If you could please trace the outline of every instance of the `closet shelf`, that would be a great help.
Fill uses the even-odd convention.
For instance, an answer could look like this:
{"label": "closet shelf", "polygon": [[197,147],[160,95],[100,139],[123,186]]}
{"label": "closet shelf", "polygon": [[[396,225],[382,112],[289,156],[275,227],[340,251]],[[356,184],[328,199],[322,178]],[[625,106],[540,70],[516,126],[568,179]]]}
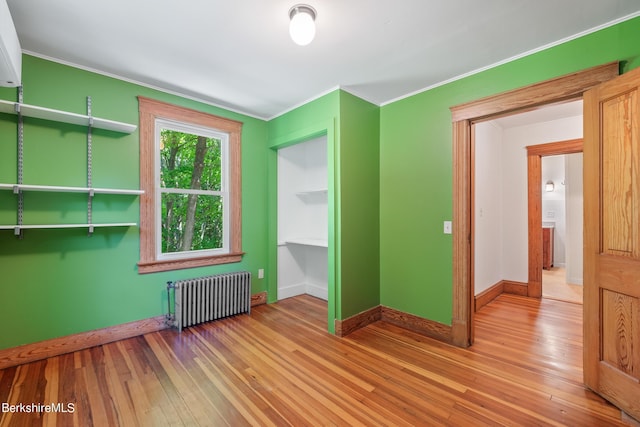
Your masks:
{"label": "closet shelf", "polygon": [[315,189],[317,190],[312,190],[296,192],[295,194],[302,197],[306,196],[321,195],[325,195],[329,192],[328,191],[327,189]]}
{"label": "closet shelf", "polygon": [[59,186],[36,185],[0,183],[0,190],[27,191],[52,192],[83,193],[129,195],[138,195],[145,194],[143,190],[116,189],[108,188],[79,187]]}
{"label": "closet shelf", "polygon": [[130,134],[137,129],[137,125],[121,122],[80,114],[58,110],[16,102],[0,100],[0,113],[17,114],[19,112],[24,116],[71,124],[87,126],[91,125],[92,127],[101,129]]}
{"label": "closet shelf", "polygon": [[291,244],[308,246],[323,247],[328,247],[328,242],[326,239],[308,238],[294,238],[292,239],[288,239],[284,241],[284,244]]}

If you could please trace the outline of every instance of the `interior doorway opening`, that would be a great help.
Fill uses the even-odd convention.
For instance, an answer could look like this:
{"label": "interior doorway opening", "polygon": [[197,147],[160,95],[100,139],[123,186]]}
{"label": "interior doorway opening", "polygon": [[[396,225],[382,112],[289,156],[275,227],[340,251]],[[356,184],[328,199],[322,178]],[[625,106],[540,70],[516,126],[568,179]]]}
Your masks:
{"label": "interior doorway opening", "polygon": [[[548,107],[499,119],[475,123],[472,127],[472,212],[473,267],[472,280],[475,311],[503,292],[540,298],[542,294],[543,269],[554,265],[554,247],[556,263],[566,267],[565,253],[570,252],[571,275],[581,282],[582,256],[582,203],[581,177],[582,125],[582,101],[577,101]],[[554,160],[556,166],[543,173],[543,159]],[[571,213],[571,229],[567,227],[566,213]],[[570,200],[569,209],[564,209],[568,195]],[[565,174],[565,170],[570,172],[571,184]]]}
{"label": "interior doorway opening", "polygon": [[542,156],[542,180],[539,184],[543,190],[541,202],[543,245],[542,297],[579,304],[582,304],[583,292],[583,256],[582,252],[583,240],[583,154],[578,153]]}
{"label": "interior doorway opening", "polygon": [[557,104],[580,99],[587,90],[616,77],[619,72],[619,66],[615,62],[594,67],[521,88],[456,106],[451,107],[453,126],[453,298],[451,329],[451,340],[453,344],[463,347],[472,345],[474,336],[473,325],[474,301],[472,281],[473,268],[472,231],[472,170],[473,124],[483,121],[524,111],[537,109],[545,105]]}

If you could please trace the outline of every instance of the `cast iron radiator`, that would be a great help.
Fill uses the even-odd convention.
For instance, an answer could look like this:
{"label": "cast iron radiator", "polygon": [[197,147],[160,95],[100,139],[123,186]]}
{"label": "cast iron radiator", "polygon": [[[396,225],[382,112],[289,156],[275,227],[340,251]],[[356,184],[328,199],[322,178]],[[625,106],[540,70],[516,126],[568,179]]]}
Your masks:
{"label": "cast iron radiator", "polygon": [[[167,323],[181,330],[186,327],[205,322],[243,313],[250,313],[251,303],[251,273],[245,271],[176,281],[167,283],[167,287],[169,310],[167,317]],[[174,309],[172,314],[171,305],[171,289],[174,289]]]}

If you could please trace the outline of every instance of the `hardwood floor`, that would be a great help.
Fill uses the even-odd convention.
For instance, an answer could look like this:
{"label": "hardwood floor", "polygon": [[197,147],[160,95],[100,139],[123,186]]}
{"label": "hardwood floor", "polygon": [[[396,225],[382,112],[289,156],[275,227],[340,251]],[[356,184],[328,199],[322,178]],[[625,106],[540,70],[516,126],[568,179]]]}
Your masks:
{"label": "hardwood floor", "polygon": [[559,267],[553,267],[549,270],[543,270],[542,279],[542,293],[543,297],[581,304],[583,303],[583,286],[567,283],[566,278],[566,269]]}
{"label": "hardwood floor", "polygon": [[622,426],[619,411],[582,386],[582,340],[580,306],[553,300],[535,300],[503,294],[476,314],[476,343],[469,349],[457,348],[381,321],[340,339],[325,332],[326,302],[305,295],[253,308],[252,313],[190,328],[181,333],[167,330],[0,371],[0,401],[12,405],[36,403],[74,403],[74,413],[1,413],[0,426],[68,425],[73,426],[108,426],[331,425],[454,426],[513,425]]}

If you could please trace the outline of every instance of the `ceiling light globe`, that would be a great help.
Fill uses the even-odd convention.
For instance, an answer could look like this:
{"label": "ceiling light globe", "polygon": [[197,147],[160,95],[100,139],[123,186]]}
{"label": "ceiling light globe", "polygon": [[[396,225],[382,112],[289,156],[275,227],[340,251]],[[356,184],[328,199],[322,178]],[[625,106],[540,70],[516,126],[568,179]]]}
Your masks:
{"label": "ceiling light globe", "polygon": [[290,21],[289,32],[292,39],[296,44],[303,46],[308,45],[314,39],[316,30],[315,25],[315,10],[309,6],[303,5],[296,5],[290,11]]}

